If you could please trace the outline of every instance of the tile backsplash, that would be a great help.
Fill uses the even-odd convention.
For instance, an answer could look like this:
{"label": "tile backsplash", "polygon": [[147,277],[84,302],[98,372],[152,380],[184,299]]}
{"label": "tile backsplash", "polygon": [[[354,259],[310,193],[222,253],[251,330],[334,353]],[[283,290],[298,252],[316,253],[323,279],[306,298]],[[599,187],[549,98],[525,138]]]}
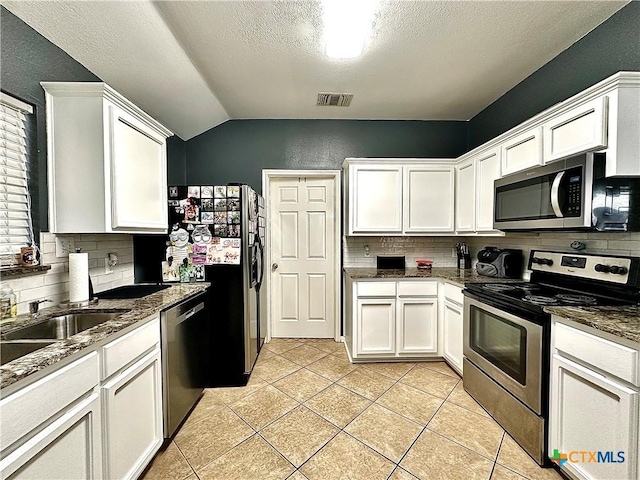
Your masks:
{"label": "tile backsplash", "polygon": [[544,232],[542,233],[508,233],[503,237],[469,237],[465,239],[470,248],[472,257],[475,263],[478,251],[487,246],[494,246],[502,248],[515,248],[522,249],[526,260],[532,249],[544,249],[562,251],[573,251],[569,245],[574,241],[580,241],[587,247],[582,253],[615,255],[640,256],[640,233],[611,233],[589,232],[580,233],[572,232]]}
{"label": "tile backsplash", "polygon": [[[343,237],[343,266],[348,267],[376,267],[376,255],[406,255],[406,267],[414,267],[416,258],[432,258],[436,267],[456,267],[456,258],[452,256],[452,250],[457,242],[466,242],[470,248],[473,266],[477,262],[477,252],[486,246],[494,246],[504,248],[518,248],[523,250],[524,255],[527,260],[531,250],[541,248],[562,251],[571,251],[570,244],[577,239],[586,245],[585,253],[599,254],[640,256],[640,233],[558,232],[545,232],[541,233],[508,233],[504,236],[494,237],[379,237]],[[365,257],[365,245],[369,248],[369,257]]]}
{"label": "tile backsplash", "polygon": [[[435,267],[456,267],[457,259],[451,254],[457,242],[466,240],[460,237],[343,237],[343,266],[348,267],[376,267],[376,255],[405,255],[405,261],[406,267],[416,267],[415,260],[419,258],[432,259]],[[369,257],[365,257],[365,246],[369,247]]]}
{"label": "tile backsplash", "polygon": [[[63,236],[68,237],[73,237],[76,248],[81,248],[83,252],[89,254],[89,272],[95,292],[106,290],[117,286],[130,284],[134,283],[133,239],[131,235],[125,234],[77,234]],[[68,299],[69,289],[69,266],[68,257],[56,257],[56,235],[49,233],[41,233],[40,241],[41,257],[41,263],[52,267],[45,274],[31,274],[15,278],[1,279],[3,284],[10,285],[17,297],[19,314],[28,312],[28,302],[39,299],[48,299],[54,302],[60,302]],[[105,259],[109,253],[116,253],[118,257],[118,264],[114,266],[112,273],[105,273]]]}

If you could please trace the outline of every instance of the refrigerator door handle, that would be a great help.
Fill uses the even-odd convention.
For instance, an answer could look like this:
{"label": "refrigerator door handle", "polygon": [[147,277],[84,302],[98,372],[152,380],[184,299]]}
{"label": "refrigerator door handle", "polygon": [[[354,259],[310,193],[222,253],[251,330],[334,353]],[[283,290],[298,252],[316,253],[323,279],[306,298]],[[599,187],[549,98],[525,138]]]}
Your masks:
{"label": "refrigerator door handle", "polygon": [[258,267],[259,269],[259,278],[257,284],[258,291],[262,285],[264,276],[264,247],[260,235],[256,233],[256,241],[260,255]]}

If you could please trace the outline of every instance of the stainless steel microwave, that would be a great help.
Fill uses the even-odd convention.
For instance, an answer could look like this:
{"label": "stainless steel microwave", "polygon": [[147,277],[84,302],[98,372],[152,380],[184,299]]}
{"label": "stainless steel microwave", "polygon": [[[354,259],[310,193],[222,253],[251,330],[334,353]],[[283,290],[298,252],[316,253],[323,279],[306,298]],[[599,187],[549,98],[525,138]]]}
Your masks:
{"label": "stainless steel microwave", "polygon": [[548,165],[532,168],[506,176],[494,182],[494,228],[507,231],[512,230],[518,231],[547,229],[564,230],[576,230],[587,229],[599,231],[640,231],[640,178],[605,177],[605,153],[587,153]]}

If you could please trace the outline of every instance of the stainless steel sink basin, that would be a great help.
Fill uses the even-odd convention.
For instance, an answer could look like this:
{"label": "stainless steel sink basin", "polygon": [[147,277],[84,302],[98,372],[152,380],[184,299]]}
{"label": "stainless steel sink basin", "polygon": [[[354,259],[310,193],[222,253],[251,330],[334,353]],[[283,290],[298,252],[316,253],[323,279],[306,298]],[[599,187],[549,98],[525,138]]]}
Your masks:
{"label": "stainless steel sink basin", "polygon": [[54,343],[52,340],[20,340],[18,341],[0,341],[0,365],[3,365],[28,354]]}
{"label": "stainless steel sink basin", "polygon": [[17,330],[7,333],[2,336],[2,340],[45,339],[66,339],[78,333],[115,318],[124,312],[106,313],[96,312],[98,313],[84,313],[70,314],[47,319],[41,322],[21,328]]}

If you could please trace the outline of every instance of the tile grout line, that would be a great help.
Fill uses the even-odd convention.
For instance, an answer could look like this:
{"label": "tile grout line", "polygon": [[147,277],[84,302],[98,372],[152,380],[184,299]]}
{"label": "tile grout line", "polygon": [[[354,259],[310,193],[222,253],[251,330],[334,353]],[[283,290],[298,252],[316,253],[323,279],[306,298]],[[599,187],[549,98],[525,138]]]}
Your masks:
{"label": "tile grout line", "polygon": [[[346,425],[342,429],[343,432],[360,443],[369,448],[375,452],[391,462],[395,466],[390,475],[392,474],[395,469],[399,466],[399,462],[397,463],[393,460],[389,458],[385,455],[348,432],[346,428],[375,404],[380,407],[397,414],[397,413],[377,403],[377,400],[383,396],[387,392],[401,380],[397,378],[397,380],[373,401],[370,400],[371,404],[368,406]],[[355,394],[359,395],[368,400],[370,399],[363,396],[347,387],[339,385]],[[414,365],[409,371],[405,373],[405,375],[415,367]],[[409,448],[410,449],[413,444],[413,441]],[[406,453],[406,451],[401,458],[402,459]],[[400,377],[401,379],[404,375]]]}
{"label": "tile grout line", "polygon": [[[239,446],[253,436],[257,431],[241,417],[229,406],[225,405],[228,409],[254,432],[254,433],[249,436],[230,448],[219,455],[198,469],[202,470],[215,461],[228,453],[234,449]],[[200,478],[197,471],[191,464],[188,460],[187,461],[196,474],[197,477]],[[182,450],[179,451],[182,453]],[[186,461],[186,455],[185,458]]]}
{"label": "tile grout line", "polygon": [[[455,388],[459,382],[451,389],[451,390],[447,396],[436,410],[429,420],[422,429],[416,438],[405,452],[398,462],[398,467],[405,458],[409,452],[413,447],[417,441],[423,434],[427,429],[427,427],[440,410]],[[414,473],[407,469],[412,475],[417,476]],[[442,437],[445,438],[447,437]]]}
{"label": "tile grout line", "polygon": [[497,464],[497,460],[505,437],[506,431],[503,431],[499,446],[497,451],[495,460],[490,473],[489,475],[489,479],[493,478],[492,477]]}
{"label": "tile grout line", "polygon": [[191,469],[192,473],[184,477],[185,479],[189,477],[190,475],[195,474],[198,479],[199,479],[199,475],[197,474],[196,470],[186,457],[186,456],[182,450],[176,442],[172,439],[171,442],[175,445],[178,450],[180,454],[187,463]]}
{"label": "tile grout line", "polygon": [[295,464],[294,464],[275,446],[260,433],[262,432],[256,431],[255,434],[257,435],[264,441],[272,448],[286,461],[294,468],[294,471],[285,478],[288,478],[295,473],[298,469]]}

